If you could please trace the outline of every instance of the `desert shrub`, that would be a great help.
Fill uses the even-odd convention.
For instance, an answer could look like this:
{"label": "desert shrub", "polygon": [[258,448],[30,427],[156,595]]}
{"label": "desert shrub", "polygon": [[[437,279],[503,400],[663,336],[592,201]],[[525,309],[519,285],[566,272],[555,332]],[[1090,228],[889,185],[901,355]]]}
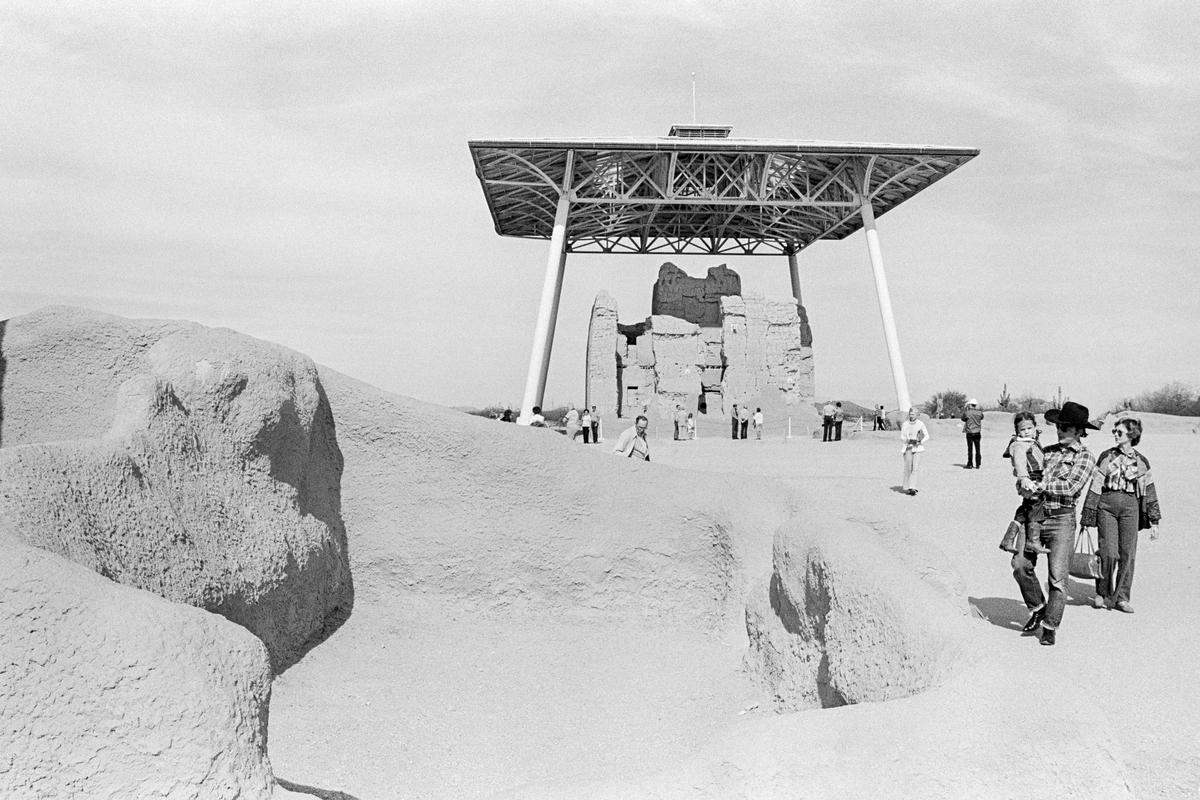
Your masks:
{"label": "desert shrub", "polygon": [[1029,411],[1035,413],[1043,413],[1047,410],[1054,407],[1054,402],[1048,399],[1040,398],[1028,393],[1026,393],[1016,398],[1012,399],[1008,410],[1015,412],[1022,411]]}
{"label": "desert shrub", "polygon": [[1173,382],[1156,389],[1125,400],[1120,407],[1135,411],[1186,416],[1200,416],[1200,397],[1192,387],[1181,382]]}
{"label": "desert shrub", "polygon": [[919,408],[931,417],[937,417],[938,404],[939,398],[942,403],[941,418],[955,418],[960,416],[966,408],[968,398],[964,393],[953,390],[946,390],[935,394]]}

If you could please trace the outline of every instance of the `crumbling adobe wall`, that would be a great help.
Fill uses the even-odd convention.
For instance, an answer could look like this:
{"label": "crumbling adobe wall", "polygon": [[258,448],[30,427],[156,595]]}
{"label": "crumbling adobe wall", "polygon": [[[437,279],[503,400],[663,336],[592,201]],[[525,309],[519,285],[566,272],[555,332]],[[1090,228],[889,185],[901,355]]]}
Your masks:
{"label": "crumbling adobe wall", "polygon": [[596,297],[592,308],[588,334],[585,388],[586,406],[595,406],[600,414],[616,414],[618,401],[618,353],[625,343],[618,333],[618,309],[616,300],[603,290]]}
{"label": "crumbling adobe wall", "polygon": [[659,274],[653,288],[651,314],[672,316],[700,326],[718,328],[722,325],[720,301],[722,297],[741,294],[741,283],[739,274],[723,264],[709,269],[705,278],[694,278],[668,261],[660,267]]}
{"label": "crumbling adobe wall", "polygon": [[708,413],[730,411],[734,403],[760,407],[770,415],[793,415],[812,401],[815,393],[811,332],[806,311],[791,298],[769,299],[753,294],[742,296],[740,276],[723,264],[709,269],[705,278],[692,278],[670,262],[663,264],[653,288],[652,315],[643,324],[625,325],[619,324],[616,301],[602,291],[594,302],[589,328],[586,387],[588,402],[604,414],[636,415],[646,409],[658,414],[671,414],[677,404],[691,411],[696,408],[702,394],[718,392],[724,409],[708,406]]}
{"label": "crumbling adobe wall", "polygon": [[734,403],[768,403],[780,400],[788,406],[807,404],[815,395],[814,366],[812,348],[803,344],[802,324],[794,300],[768,299],[755,293],[742,296],[722,298],[724,380],[726,389],[724,399],[727,410]]}

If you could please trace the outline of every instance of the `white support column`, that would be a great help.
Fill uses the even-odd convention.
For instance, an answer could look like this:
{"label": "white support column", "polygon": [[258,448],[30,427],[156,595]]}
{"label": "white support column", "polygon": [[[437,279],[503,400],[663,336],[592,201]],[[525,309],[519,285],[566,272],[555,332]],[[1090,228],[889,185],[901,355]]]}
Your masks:
{"label": "white support column", "polygon": [[902,414],[911,406],[909,391],[901,357],[894,317],[875,224],[875,219],[869,196],[864,194],[861,199],[861,212],[885,335],[899,409]]}
{"label": "white support column", "polygon": [[541,364],[535,405],[544,406],[546,386],[553,342],[555,334],[557,317],[559,309],[562,288],[564,277],[567,254],[564,248],[559,260],[555,290],[549,320],[549,326],[544,346],[544,353]]}
{"label": "white support column", "polygon": [[543,401],[552,345],[552,341],[565,267],[565,242],[567,221],[570,203],[568,192],[564,190],[559,197],[550,243],[550,247],[524,392],[518,423],[528,425],[532,420],[532,408]]}
{"label": "white support column", "polygon": [[798,268],[797,253],[789,251],[787,254],[793,295],[798,305],[803,305]]}

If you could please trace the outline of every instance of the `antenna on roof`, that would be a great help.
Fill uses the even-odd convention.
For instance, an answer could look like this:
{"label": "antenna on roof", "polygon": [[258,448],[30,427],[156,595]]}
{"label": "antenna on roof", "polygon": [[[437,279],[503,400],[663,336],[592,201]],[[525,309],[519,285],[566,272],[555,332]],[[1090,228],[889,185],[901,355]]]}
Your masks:
{"label": "antenna on roof", "polygon": [[693,124],[697,123],[696,104],[696,79],[695,81],[696,73],[691,71],[692,85],[692,110]]}

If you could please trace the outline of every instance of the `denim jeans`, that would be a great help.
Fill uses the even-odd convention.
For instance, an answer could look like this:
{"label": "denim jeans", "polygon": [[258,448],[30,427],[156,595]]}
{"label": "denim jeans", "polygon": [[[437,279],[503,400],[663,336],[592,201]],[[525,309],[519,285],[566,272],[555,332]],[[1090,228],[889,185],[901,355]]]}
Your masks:
{"label": "denim jeans", "polygon": [[1097,512],[1098,535],[1102,577],[1095,582],[1097,595],[1110,598],[1115,602],[1130,600],[1138,537],[1139,506],[1136,496],[1123,492],[1106,491],[1101,495]]}
{"label": "denim jeans", "polygon": [[1013,574],[1027,608],[1032,609],[1045,605],[1044,628],[1057,629],[1060,625],[1065,607],[1071,556],[1074,549],[1074,539],[1076,527],[1074,509],[1067,513],[1047,517],[1039,523],[1029,523],[1030,536],[1036,541],[1034,529],[1040,534],[1040,540],[1050,551],[1047,555],[1049,597],[1047,601],[1035,571],[1038,555],[1027,551],[1015,554],[1012,559]]}
{"label": "denim jeans", "polygon": [[966,433],[967,455],[966,466],[978,468],[981,466],[980,446],[981,442],[981,433]]}

